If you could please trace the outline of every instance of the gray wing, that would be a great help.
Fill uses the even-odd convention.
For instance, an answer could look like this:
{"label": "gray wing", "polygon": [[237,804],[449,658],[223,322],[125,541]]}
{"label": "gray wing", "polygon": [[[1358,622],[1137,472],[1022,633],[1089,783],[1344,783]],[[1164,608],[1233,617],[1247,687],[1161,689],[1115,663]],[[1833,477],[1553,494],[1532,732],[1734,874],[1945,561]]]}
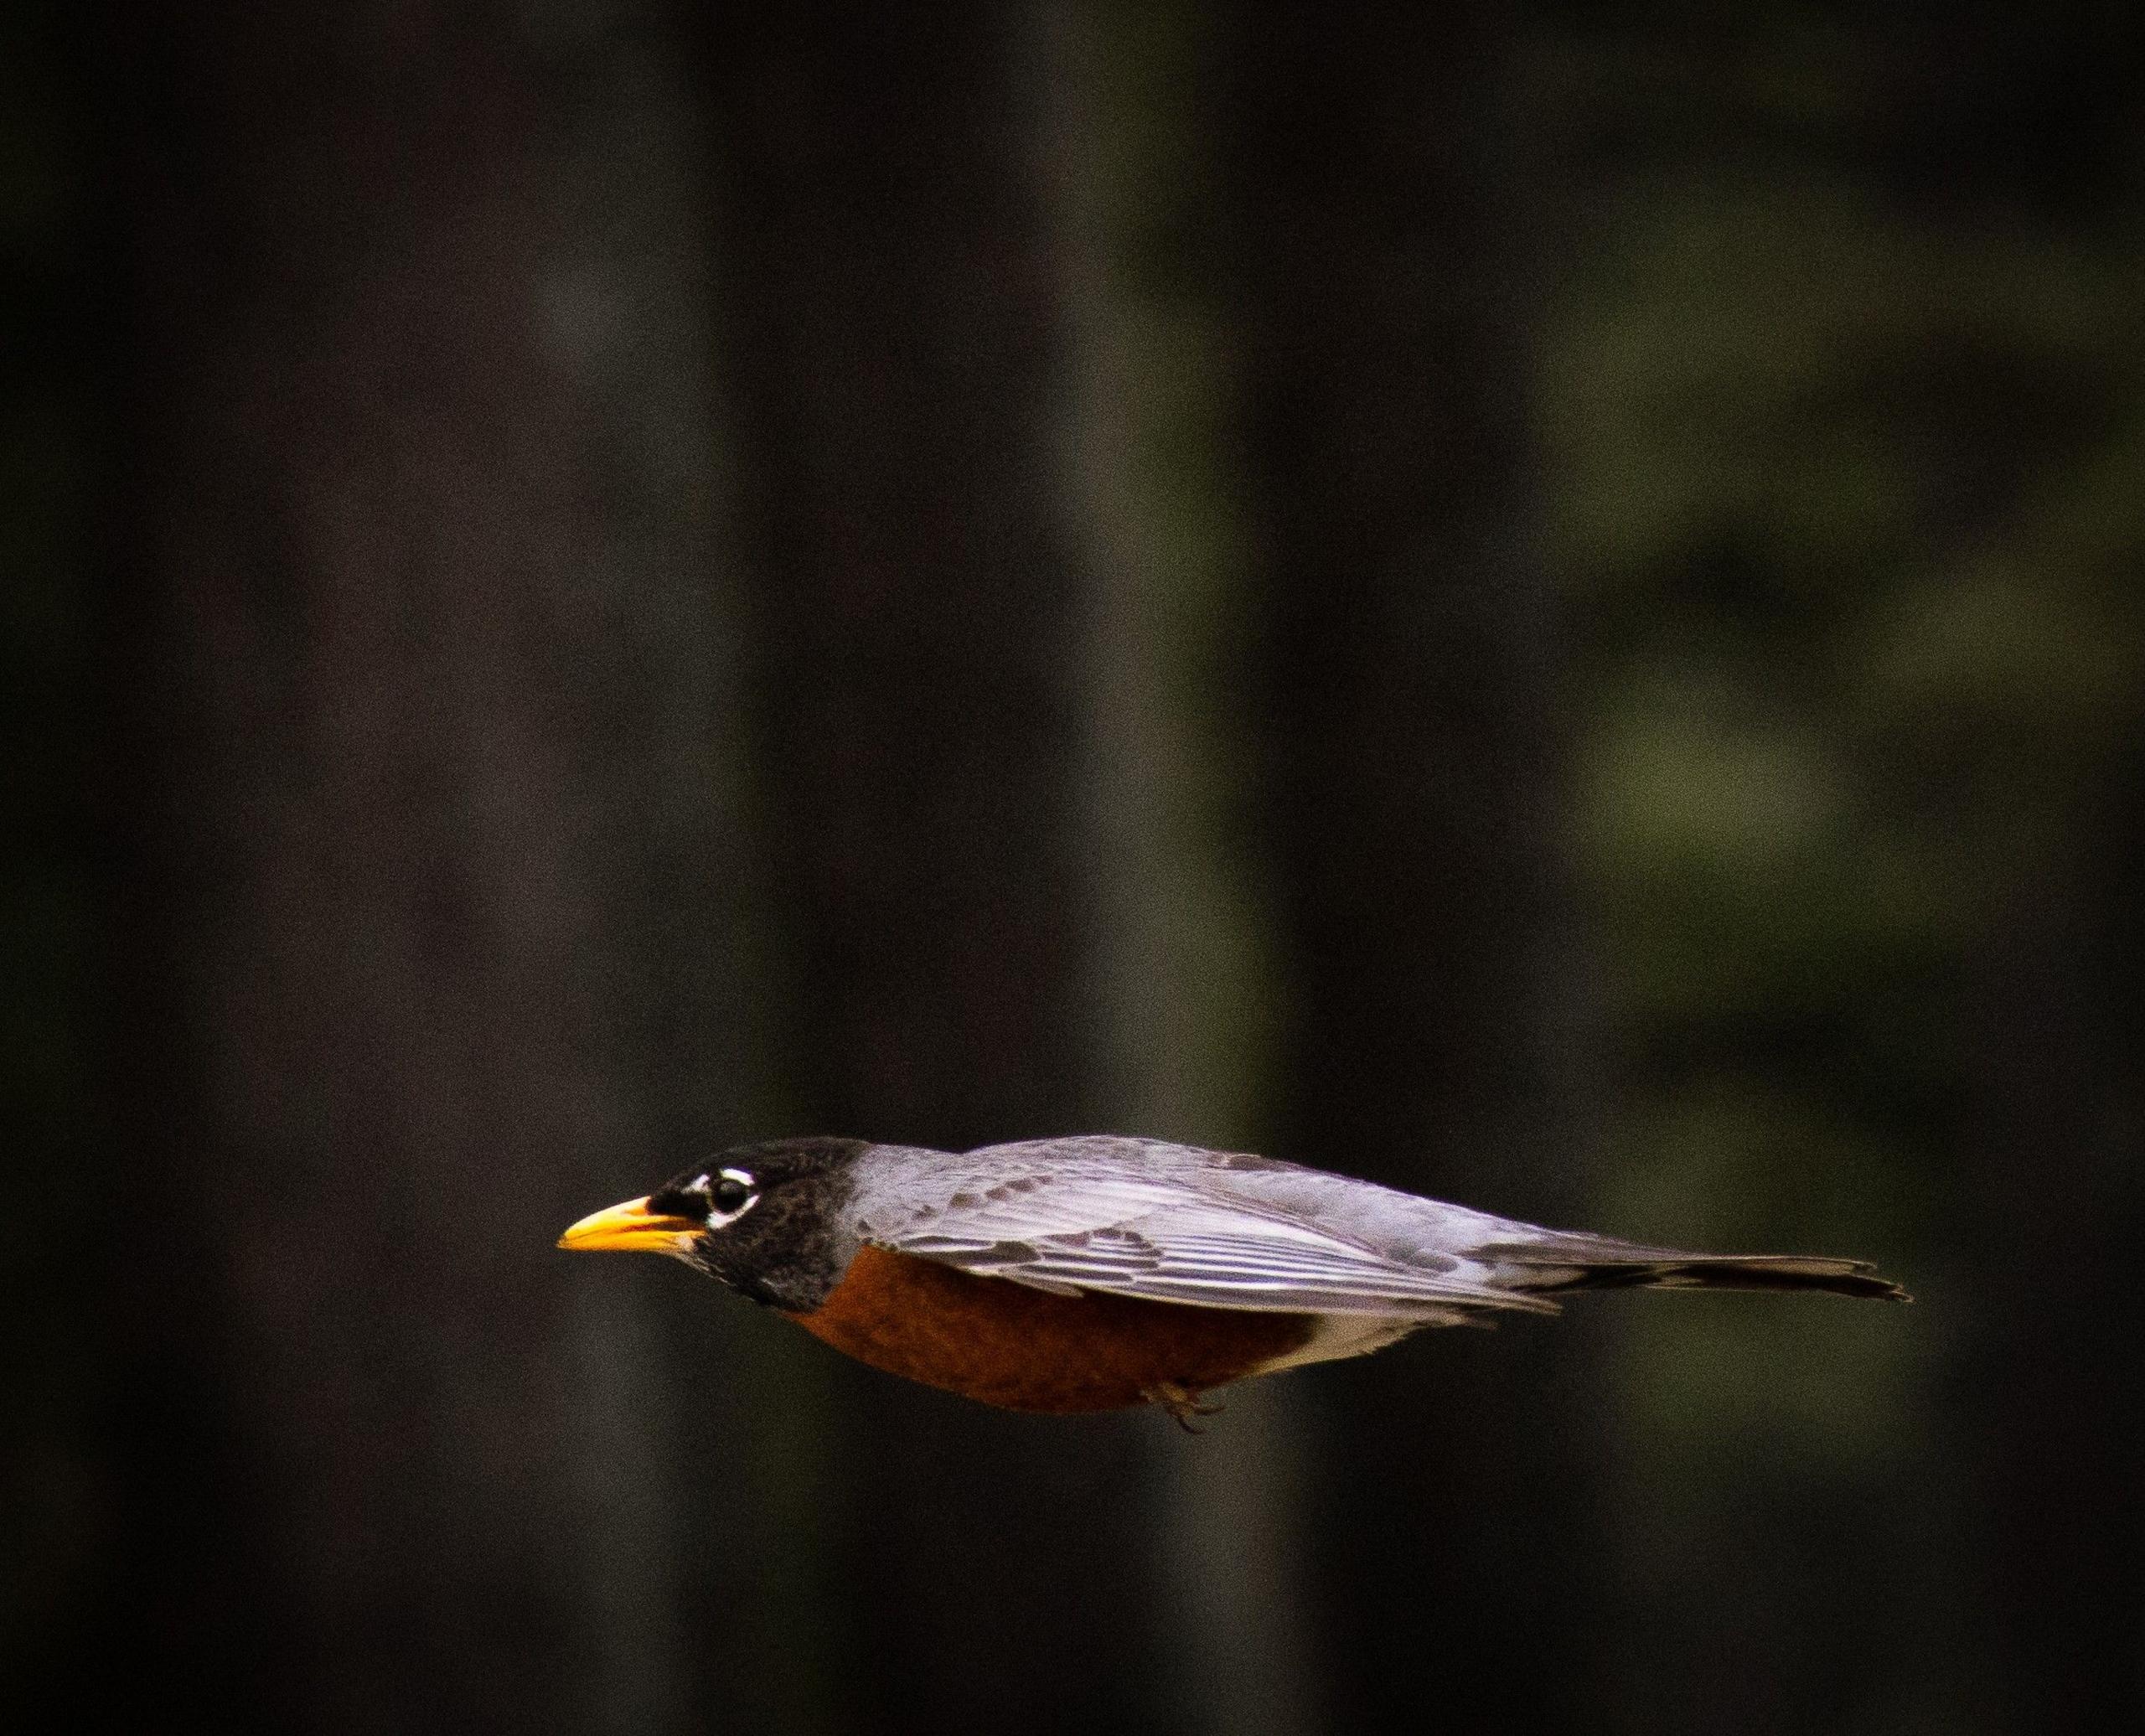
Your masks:
{"label": "gray wing", "polygon": [[1223,1185],[1232,1162],[1255,1162],[1160,1142],[1095,1137],[994,1147],[960,1155],[879,1147],[858,1160],[855,1208],[863,1239],[894,1250],[1048,1290],[1102,1292],[1164,1302],[1249,1310],[1400,1316],[1427,1324],[1461,1320],[1486,1310],[1555,1312],[1554,1303],[1490,1285],[1488,1268],[1427,1248],[1399,1258],[1357,1237]]}

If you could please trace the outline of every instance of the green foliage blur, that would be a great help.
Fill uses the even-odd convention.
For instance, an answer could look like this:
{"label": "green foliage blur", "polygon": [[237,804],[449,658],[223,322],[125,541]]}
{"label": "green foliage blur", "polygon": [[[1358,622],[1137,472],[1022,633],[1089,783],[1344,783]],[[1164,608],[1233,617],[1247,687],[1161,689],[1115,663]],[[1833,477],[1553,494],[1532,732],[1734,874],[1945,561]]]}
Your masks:
{"label": "green foliage blur", "polygon": [[[1751,1510],[1785,1506],[1768,1527],[1876,1578],[1879,1597],[1847,1594],[1844,1647],[1882,1625],[1915,1634],[1922,1680],[1887,1713],[1894,1726],[1973,1728],[1989,1713],[1953,1621],[1987,1519],[1963,1479],[1987,1423],[1959,1402],[1966,1341],[2034,1299],[1961,1284],[1982,1168],[2010,1165],[2024,1212],[2134,1213],[2134,1176],[2078,1195],[2072,1175],[1977,1139],[1978,1079],[2006,1023],[1977,1004],[2007,993],[2007,932],[2034,906],[2096,896],[2135,818],[2145,713],[2144,243],[2133,221],[2145,144],[2090,19],[2060,13],[2022,38],[1988,9],[1916,23],[1777,7],[1743,12],[1696,44],[1657,29],[1596,26],[1557,36],[1541,57],[1543,116],[1573,168],[1574,228],[1543,326],[1539,400],[1556,569],[1569,586],[1574,712],[1583,721],[1574,842],[1599,922],[1608,1118],[1601,1222],[1703,1243],[1884,1248],[1921,1298],[1912,1330],[1858,1314],[1822,1326],[1758,1311],[1636,1310],[1624,1328],[1619,1432],[1631,1465],[1627,1573],[1680,1590],[1654,1599],[1651,1637],[1747,1653],[1769,1619],[1722,1564],[1751,1532]],[[2127,1086],[2135,1153],[2137,1058],[2109,1057]]]}

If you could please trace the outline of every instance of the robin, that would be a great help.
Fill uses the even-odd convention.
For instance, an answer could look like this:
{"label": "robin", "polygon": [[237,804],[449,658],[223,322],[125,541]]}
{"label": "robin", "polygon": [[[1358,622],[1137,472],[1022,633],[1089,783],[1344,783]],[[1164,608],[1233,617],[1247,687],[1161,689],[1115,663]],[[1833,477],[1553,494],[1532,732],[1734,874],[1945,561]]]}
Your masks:
{"label": "robin", "polygon": [[1377,1350],[1422,1327],[1487,1323],[1503,1312],[1553,1314],[1571,1291],[1630,1288],[1809,1290],[1900,1301],[1906,1293],[1862,1262],[1823,1257],[1696,1253],[1541,1227],[1279,1160],[1135,1138],[1088,1135],[1000,1144],[961,1154],[822,1136],[735,1147],[643,1196],[581,1218],[560,1238],[563,1248],[648,1250],[681,1259],[870,1366],[1000,1408],[1065,1414],[1156,1403],[1182,1423],[1208,1412],[1202,1396],[1236,1380]]}

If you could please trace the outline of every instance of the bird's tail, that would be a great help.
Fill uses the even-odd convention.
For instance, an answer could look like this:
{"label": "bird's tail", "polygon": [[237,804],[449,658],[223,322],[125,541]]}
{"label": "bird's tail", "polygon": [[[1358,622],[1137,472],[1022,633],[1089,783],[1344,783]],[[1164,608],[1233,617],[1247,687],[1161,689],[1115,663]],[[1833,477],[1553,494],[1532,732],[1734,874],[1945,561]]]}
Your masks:
{"label": "bird's tail", "polygon": [[1819,1256],[1712,1254],[1648,1247],[1576,1233],[1548,1234],[1541,1240],[1486,1248],[1481,1252],[1496,1261],[1502,1283],[1513,1289],[1545,1294],[1630,1288],[1819,1291],[1853,1297],[1905,1302],[1912,1299],[1902,1286],[1879,1274],[1868,1262]]}

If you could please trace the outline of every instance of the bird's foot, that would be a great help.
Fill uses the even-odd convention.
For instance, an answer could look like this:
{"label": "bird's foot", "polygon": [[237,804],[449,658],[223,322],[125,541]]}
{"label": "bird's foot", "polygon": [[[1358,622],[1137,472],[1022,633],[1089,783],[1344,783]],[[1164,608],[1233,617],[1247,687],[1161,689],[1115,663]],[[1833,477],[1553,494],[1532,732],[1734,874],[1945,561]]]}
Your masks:
{"label": "bird's foot", "polygon": [[1176,1382],[1163,1382],[1143,1389],[1141,1398],[1164,1408],[1181,1428],[1191,1435],[1203,1434],[1193,1420],[1219,1414],[1224,1408],[1220,1403],[1202,1403],[1199,1395]]}

